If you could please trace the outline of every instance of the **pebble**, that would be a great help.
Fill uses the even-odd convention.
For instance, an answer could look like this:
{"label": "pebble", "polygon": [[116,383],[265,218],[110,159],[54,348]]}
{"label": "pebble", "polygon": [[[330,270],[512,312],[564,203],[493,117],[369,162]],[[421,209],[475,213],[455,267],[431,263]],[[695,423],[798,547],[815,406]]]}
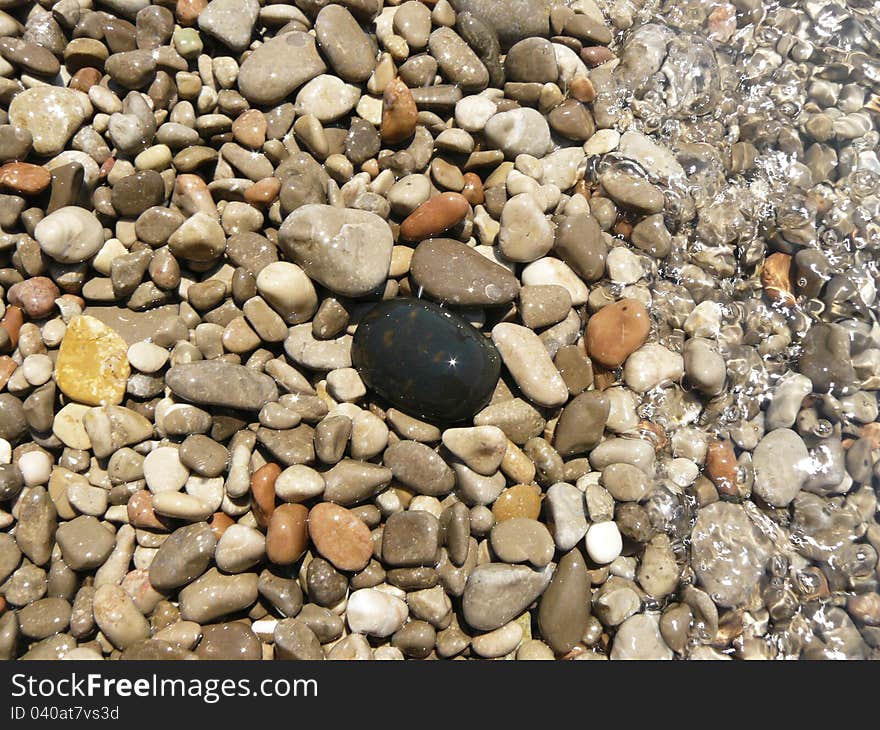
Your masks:
{"label": "pebble", "polygon": [[809,477],[813,467],[809,453],[802,439],[795,431],[785,428],[778,428],[765,435],[758,443],[753,452],[752,461],[754,472],[753,492],[763,500],[774,507],[785,507],[793,501]]}
{"label": "pebble", "polygon": [[610,563],[620,555],[623,547],[621,534],[616,523],[611,521],[593,523],[589,528],[586,535],[586,547],[589,557],[597,564],[604,565]]}
{"label": "pebble", "polygon": [[590,578],[583,558],[578,550],[570,550],[559,560],[550,582],[539,601],[538,622],[543,640],[557,654],[564,654],[570,651],[585,635],[590,617]]}
{"label": "pebble", "polygon": [[34,229],[34,236],[44,254],[61,263],[74,264],[87,260],[96,254],[104,243],[103,229],[96,216],[85,209],[73,206],[67,206],[54,211],[42,219]]}
{"label": "pebble", "polygon": [[292,31],[272,38],[261,45],[249,55],[241,65],[237,79],[239,91],[251,104],[268,106],[280,103],[290,94],[305,83],[326,70],[326,66],[318,53],[313,36],[300,31]]}
{"label": "pebble", "polygon": [[218,572],[216,568],[212,568],[181,590],[179,594],[180,617],[185,620],[204,624],[248,607],[258,599],[258,577],[256,573],[245,573],[227,576]]}
{"label": "pebble", "polygon": [[543,568],[551,561],[555,551],[554,541],[550,533],[543,524],[535,520],[520,517],[504,520],[493,527],[490,534],[490,541],[493,551],[499,559],[506,563],[516,563],[527,562],[538,568]]}
{"label": "pebble", "polygon": [[366,588],[355,591],[349,596],[346,613],[347,622],[353,632],[379,637],[387,637],[400,629],[408,617],[409,611],[405,602],[398,598],[386,592],[370,588]]}
{"label": "pebble", "polygon": [[251,36],[260,8],[259,3],[255,0],[211,0],[198,16],[198,27],[203,31],[218,40],[235,53],[240,53],[250,45]]}
{"label": "pebble", "polygon": [[501,150],[507,159],[514,160],[519,154],[527,154],[540,159],[550,150],[552,142],[548,122],[537,110],[528,107],[495,113],[485,124],[483,131],[490,148]]}
{"label": "pebble", "polygon": [[55,369],[55,377],[59,388],[70,398],[80,403],[95,406],[120,404],[125,394],[127,380],[130,374],[126,343],[115,331],[93,317],[84,315],[75,317],[69,322],[60,347]]}
{"label": "pebble", "polygon": [[468,577],[462,598],[463,615],[468,624],[475,629],[482,631],[491,631],[501,627],[520,614],[529,605],[542,594],[550,580],[551,573],[548,567],[539,572],[527,566],[498,563],[488,563],[475,567]]}
{"label": "pebble", "polygon": [[563,380],[538,336],[532,331],[524,327],[511,323],[500,323],[492,329],[492,339],[506,367],[525,396],[538,405],[546,407],[558,406],[568,401],[568,391]]}
{"label": "pebble", "polygon": [[228,407],[244,410],[258,410],[268,402],[277,401],[278,393],[276,385],[270,377],[239,365],[227,362],[208,360],[176,365],[167,371],[165,378],[166,384],[175,394],[194,403]]}
{"label": "pebble", "polygon": [[83,515],[61,524],[55,534],[55,538],[61,550],[65,563],[74,570],[88,570],[101,566],[109,556],[114,546],[114,534],[107,529],[93,516]]}
{"label": "pebble", "polygon": [[[482,338],[476,330],[460,317],[431,303],[417,300],[396,300],[374,306],[360,322],[352,344],[352,362],[364,382],[398,408],[417,417],[452,423],[468,418],[487,403],[498,379],[501,360],[496,350]],[[402,383],[397,376],[398,371],[415,375]],[[419,345],[416,349],[409,345],[417,336]]]}
{"label": "pebble", "polygon": [[445,232],[452,228],[464,218],[470,210],[470,206],[467,200],[461,194],[454,192],[447,192],[432,197],[420,205],[401,222],[400,233],[402,238],[412,241],[419,241]]}
{"label": "pebble", "polygon": [[633,352],[643,345],[650,331],[651,322],[647,309],[640,301],[633,299],[623,299],[603,307],[589,319],[585,335],[589,356],[606,367],[613,368],[621,366]]}
{"label": "pebble", "polygon": [[309,535],[318,552],[340,570],[355,571],[363,569],[369,561],[372,554],[372,547],[369,530],[362,520],[343,507],[329,502],[323,502],[310,509],[308,524]]}
{"label": "pebble", "polygon": [[700,557],[693,563],[696,574],[703,588],[719,606],[738,606],[745,602],[755,588],[770,554],[767,538],[757,529],[742,506],[724,502],[715,502],[699,509],[692,533],[691,554]]}
{"label": "pebble", "polygon": [[81,92],[66,88],[40,85],[23,91],[15,96],[9,105],[9,121],[14,125],[30,132],[34,151],[43,156],[56,155],[64,149],[68,141],[92,113],[92,107],[86,95]]}
{"label": "pebble", "polygon": [[[215,550],[214,558],[218,568],[228,573],[241,573],[259,562],[266,554],[266,539],[260,531],[252,527],[238,524],[233,524],[228,527],[218,541]],[[154,503],[161,495],[157,495]]]}
{"label": "pebble", "polygon": [[546,508],[549,519],[552,525],[554,542],[559,550],[566,552],[571,550],[585,537],[588,527],[583,494],[578,488],[570,484],[559,482],[551,486],[546,493]]}
{"label": "pebble", "polygon": [[149,637],[149,625],[132,600],[122,587],[104,584],[96,589],[93,601],[95,622],[105,637],[118,649],[124,649],[136,643]]}
{"label": "pebble", "polygon": [[161,544],[149,567],[149,583],[158,591],[169,591],[187,584],[204,574],[214,556],[217,540],[212,529],[207,523],[202,522],[178,528]]}
{"label": "pebble", "polygon": [[507,260],[518,262],[531,262],[544,256],[553,246],[554,236],[552,223],[545,217],[542,209],[530,193],[520,193],[509,199],[505,204],[501,215],[498,239],[500,251]]}
{"label": "pebble", "polygon": [[308,204],[299,208],[288,216],[279,232],[279,245],[312,278],[338,294],[345,296],[362,296],[372,291],[385,281],[390,267],[393,242],[389,229],[379,216],[367,211],[334,208],[326,205]]}
{"label": "pebble", "polygon": [[672,660],[673,652],[664,642],[660,632],[658,617],[647,614],[637,614],[624,621],[619,627],[612,646],[610,658],[616,660]]}

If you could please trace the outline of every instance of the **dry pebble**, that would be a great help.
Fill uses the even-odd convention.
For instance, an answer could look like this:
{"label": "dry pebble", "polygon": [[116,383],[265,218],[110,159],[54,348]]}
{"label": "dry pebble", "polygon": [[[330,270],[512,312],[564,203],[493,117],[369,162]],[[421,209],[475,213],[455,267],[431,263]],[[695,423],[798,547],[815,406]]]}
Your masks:
{"label": "dry pebble", "polygon": [[9,4],[0,22],[0,193],[0,594],[0,657],[11,659],[777,659],[878,658],[880,643],[877,591],[880,340],[877,333],[878,163],[876,21],[859,5],[675,4],[658,12],[629,3],[477,0],[266,4],[252,0],[74,3]]}

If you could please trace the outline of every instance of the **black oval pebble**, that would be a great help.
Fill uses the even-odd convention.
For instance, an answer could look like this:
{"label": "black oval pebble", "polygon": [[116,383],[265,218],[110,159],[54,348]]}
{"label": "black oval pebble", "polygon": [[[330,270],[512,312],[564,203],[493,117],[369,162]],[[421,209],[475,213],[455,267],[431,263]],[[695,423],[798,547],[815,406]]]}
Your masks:
{"label": "black oval pebble", "polygon": [[397,408],[414,416],[444,423],[452,423],[469,419],[489,401],[500,374],[500,356],[489,340],[456,313],[429,302],[415,299],[395,299],[380,303],[367,313],[358,325],[352,343],[352,362],[365,383]]}

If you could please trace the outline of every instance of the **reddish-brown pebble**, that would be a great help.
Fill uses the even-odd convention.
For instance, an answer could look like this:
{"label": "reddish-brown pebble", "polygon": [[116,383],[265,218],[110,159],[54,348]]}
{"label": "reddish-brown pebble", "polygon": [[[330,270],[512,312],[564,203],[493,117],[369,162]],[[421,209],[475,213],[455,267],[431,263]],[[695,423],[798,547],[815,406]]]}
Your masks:
{"label": "reddish-brown pebble", "polygon": [[468,172],[463,175],[465,183],[464,187],[461,192],[462,196],[467,200],[470,205],[475,206],[484,203],[484,190],[482,182],[480,178],[476,173]]}
{"label": "reddish-brown pebble", "polygon": [[87,93],[91,87],[97,85],[101,81],[102,73],[99,69],[92,67],[85,67],[80,69],[72,76],[68,85],[69,88]]}
{"label": "reddish-brown pebble", "polygon": [[346,508],[329,502],[323,502],[313,507],[309,514],[308,526],[311,539],[320,555],[340,570],[357,571],[365,568],[372,555],[372,543],[369,529],[366,524]]}
{"label": "reddish-brown pebble", "polygon": [[134,493],[129,499],[127,505],[127,512],[129,523],[138,528],[161,530],[164,531],[167,526],[155,513],[152,506],[152,494],[145,490],[141,490]]}
{"label": "reddish-brown pebble", "polygon": [[221,538],[228,527],[235,524],[231,517],[222,512],[215,512],[211,517],[208,522],[217,540]]}
{"label": "reddish-brown pebble", "polygon": [[55,299],[60,296],[60,290],[52,280],[46,277],[38,276],[14,284],[8,291],[7,298],[10,303],[22,308],[30,319],[43,319],[55,310]]}
{"label": "reddish-brown pebble", "polygon": [[590,318],[586,330],[586,342],[589,355],[594,360],[609,368],[620,367],[629,355],[641,346],[646,340],[650,331],[650,316],[644,305],[636,299],[625,298],[602,308]]}
{"label": "reddish-brown pebble", "polygon": [[247,202],[253,205],[270,205],[276,200],[281,188],[281,181],[275,177],[267,177],[256,182],[245,191],[244,197]]}
{"label": "reddish-brown pebble", "polygon": [[108,157],[102,164],[99,170],[99,179],[105,179],[109,174],[115,164],[116,160],[112,157]]}
{"label": "reddish-brown pebble", "polygon": [[263,146],[266,139],[267,124],[264,113],[257,109],[251,109],[246,111],[236,118],[232,125],[232,132],[235,140],[241,144],[253,149],[257,149]]}
{"label": "reddish-brown pebble", "polygon": [[257,522],[261,527],[266,528],[275,508],[275,491],[274,487],[276,479],[281,472],[281,468],[278,464],[270,462],[262,466],[253,473],[251,481],[252,503],[252,509]]}
{"label": "reddish-brown pebble", "polygon": [[730,495],[737,494],[737,459],[731,442],[726,440],[712,440],[708,446],[705,465],[705,471],[720,493]]}
{"label": "reddish-brown pebble", "polygon": [[447,192],[432,197],[413,211],[402,223],[400,227],[400,237],[410,241],[419,241],[445,232],[461,221],[467,214],[470,209],[468,201],[461,193]]}
{"label": "reddish-brown pebble", "polygon": [[177,20],[181,25],[186,26],[194,25],[197,20],[200,13],[204,10],[208,3],[208,0],[177,0],[175,11],[175,16]]}
{"label": "reddish-brown pebble", "polygon": [[10,378],[19,365],[9,356],[5,355],[0,357],[0,390],[4,389]]}
{"label": "reddish-brown pebble", "polygon": [[273,563],[279,565],[290,565],[297,561],[304,553],[308,544],[308,520],[309,510],[301,504],[291,504],[285,503],[276,508],[269,522],[266,537],[267,558]]}
{"label": "reddish-brown pebble", "polygon": [[381,124],[380,128],[382,140],[388,143],[397,143],[407,140],[414,134],[418,117],[418,110],[410,90],[402,80],[396,78],[386,86],[383,95],[383,106]]}
{"label": "reddish-brown pebble", "polygon": [[607,62],[615,58],[614,54],[611,50],[604,46],[590,46],[582,49],[580,54],[582,59],[586,65],[592,68]]}
{"label": "reddish-brown pebble", "polygon": [[0,322],[0,328],[5,329],[10,339],[13,349],[17,346],[19,338],[19,333],[24,320],[22,310],[17,306],[8,306],[5,314]]}
{"label": "reddish-brown pebble", "polygon": [[22,162],[10,162],[0,167],[0,185],[9,190],[25,195],[36,195],[47,189],[51,182],[51,173],[45,168],[41,166]]}

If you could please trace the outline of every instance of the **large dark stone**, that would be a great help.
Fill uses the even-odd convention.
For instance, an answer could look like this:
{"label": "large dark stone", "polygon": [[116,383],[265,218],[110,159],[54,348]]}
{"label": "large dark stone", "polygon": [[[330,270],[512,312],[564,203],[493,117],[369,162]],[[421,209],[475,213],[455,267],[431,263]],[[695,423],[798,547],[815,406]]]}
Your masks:
{"label": "large dark stone", "polygon": [[413,299],[396,299],[379,303],[362,319],[353,338],[352,361],[365,383],[396,407],[415,416],[443,423],[452,423],[468,419],[488,403],[498,379],[500,371],[500,357],[491,342],[457,314],[429,302]]}

